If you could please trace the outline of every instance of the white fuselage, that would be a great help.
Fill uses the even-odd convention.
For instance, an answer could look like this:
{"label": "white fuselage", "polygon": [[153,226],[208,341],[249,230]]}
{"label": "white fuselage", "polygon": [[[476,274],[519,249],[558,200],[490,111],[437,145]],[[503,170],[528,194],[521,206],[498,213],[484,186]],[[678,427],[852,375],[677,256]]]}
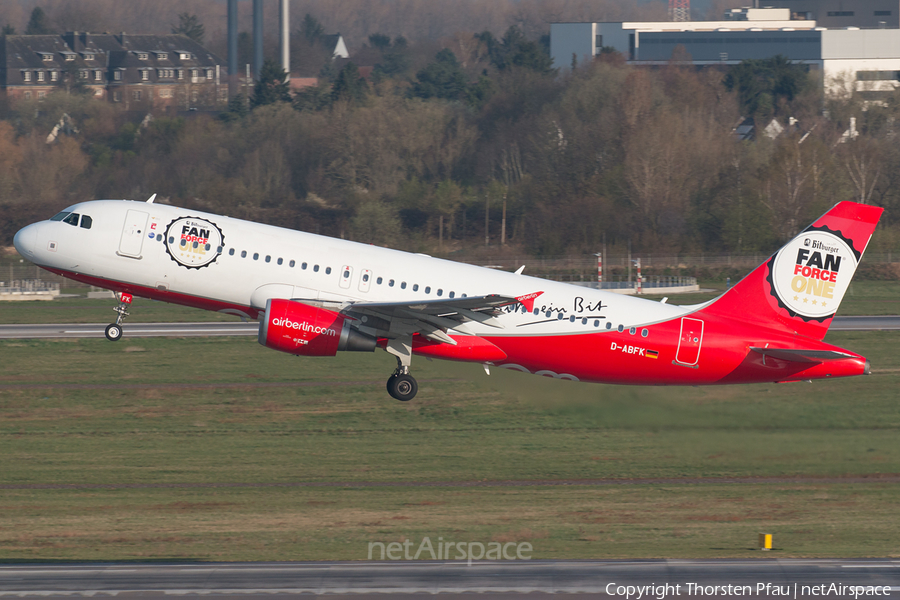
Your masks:
{"label": "white fuselage", "polygon": [[[511,309],[499,318],[505,328],[500,330],[474,322],[466,323],[462,333],[508,336],[561,335],[634,328],[671,319],[693,310],[597,290],[353,242],[164,205],[116,200],[103,200],[76,204],[65,211],[91,217],[91,229],[56,221],[44,221],[31,226],[41,230],[19,234],[49,241],[47,246],[35,247],[29,259],[41,266],[111,282],[131,284],[171,294],[229,305],[219,310],[256,317],[268,298],[295,298],[331,304],[339,303],[432,300],[503,293],[514,297],[542,291],[532,307],[545,318],[535,321],[535,314]],[[222,231],[221,252],[210,262],[198,268],[175,261],[165,244],[168,225],[189,215],[215,224]],[[218,245],[208,251],[210,257],[218,251]]]}

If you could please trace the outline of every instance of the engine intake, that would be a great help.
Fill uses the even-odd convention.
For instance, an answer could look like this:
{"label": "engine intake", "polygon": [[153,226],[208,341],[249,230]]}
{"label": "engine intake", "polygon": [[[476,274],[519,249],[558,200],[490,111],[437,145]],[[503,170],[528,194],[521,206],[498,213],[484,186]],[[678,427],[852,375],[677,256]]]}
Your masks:
{"label": "engine intake", "polygon": [[266,305],[264,319],[260,326],[258,339],[259,343],[269,348],[296,355],[309,356],[334,356],[337,351],[375,351],[376,339],[361,333],[351,326],[352,319],[337,312],[286,299],[268,299]]}

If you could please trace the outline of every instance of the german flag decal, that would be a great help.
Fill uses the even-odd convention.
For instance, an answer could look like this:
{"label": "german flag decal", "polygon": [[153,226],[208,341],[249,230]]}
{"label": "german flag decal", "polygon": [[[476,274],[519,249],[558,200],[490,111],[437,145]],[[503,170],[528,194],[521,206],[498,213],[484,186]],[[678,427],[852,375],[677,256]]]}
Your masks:
{"label": "german flag decal", "polygon": [[658,358],[659,354],[659,352],[654,350],[646,350],[645,352],[645,356],[649,358],[656,359]]}

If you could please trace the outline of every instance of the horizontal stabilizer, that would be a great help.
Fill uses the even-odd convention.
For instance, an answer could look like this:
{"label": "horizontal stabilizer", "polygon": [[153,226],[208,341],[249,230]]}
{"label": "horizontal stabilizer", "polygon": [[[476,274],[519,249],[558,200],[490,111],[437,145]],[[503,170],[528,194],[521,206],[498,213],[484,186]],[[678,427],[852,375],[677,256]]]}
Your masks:
{"label": "horizontal stabilizer", "polygon": [[838,360],[853,358],[853,355],[836,351],[822,350],[796,349],[771,348],[751,347],[752,350],[765,356],[786,361],[804,363],[819,363],[827,361]]}

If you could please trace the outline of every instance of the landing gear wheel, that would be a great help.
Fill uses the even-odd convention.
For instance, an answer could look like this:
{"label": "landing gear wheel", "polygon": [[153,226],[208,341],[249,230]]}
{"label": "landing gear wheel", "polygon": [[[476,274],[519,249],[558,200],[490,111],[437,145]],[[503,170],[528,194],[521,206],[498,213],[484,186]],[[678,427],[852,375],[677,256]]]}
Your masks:
{"label": "landing gear wheel", "polygon": [[117,324],[109,324],[105,330],[105,334],[106,338],[110,341],[117,341],[122,338],[123,332],[121,327]]}
{"label": "landing gear wheel", "polygon": [[389,378],[387,385],[387,389],[390,395],[394,398],[401,401],[408,401],[412,399],[416,396],[418,388],[416,380],[411,375],[405,374],[395,374]]}

